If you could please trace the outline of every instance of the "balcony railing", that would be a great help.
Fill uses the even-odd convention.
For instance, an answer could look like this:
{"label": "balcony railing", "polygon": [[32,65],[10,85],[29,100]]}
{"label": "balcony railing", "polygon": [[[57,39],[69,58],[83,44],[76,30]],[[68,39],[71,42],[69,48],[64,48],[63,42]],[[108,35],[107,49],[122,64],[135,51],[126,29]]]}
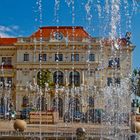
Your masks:
{"label": "balcony railing", "polygon": [[9,64],[5,64],[7,65],[0,65],[0,69],[13,69],[14,68],[13,65]]}
{"label": "balcony railing", "polygon": [[38,43],[42,42],[40,43],[49,42],[91,42],[98,43],[100,39],[101,38],[91,38],[89,39],[90,38],[77,37],[73,37],[65,38],[65,36],[62,40],[58,40],[54,38],[49,37],[51,38],[41,38],[43,39],[39,38],[29,38],[21,37],[23,38],[18,38],[17,44],[18,43]]}
{"label": "balcony railing", "polygon": [[14,74],[14,73],[13,69],[6,69],[2,70],[1,68],[0,72],[0,76],[3,76],[8,75],[13,76]]}

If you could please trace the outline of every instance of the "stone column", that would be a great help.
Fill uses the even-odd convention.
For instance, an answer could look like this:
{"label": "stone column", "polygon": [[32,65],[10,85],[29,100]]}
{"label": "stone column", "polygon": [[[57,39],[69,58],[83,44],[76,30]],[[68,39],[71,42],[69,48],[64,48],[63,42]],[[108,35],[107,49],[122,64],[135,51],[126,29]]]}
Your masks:
{"label": "stone column", "polygon": [[82,74],[82,84],[85,84],[85,74],[83,69]]}
{"label": "stone column", "polygon": [[65,70],[65,77],[66,87],[69,83],[68,72],[68,70]]}

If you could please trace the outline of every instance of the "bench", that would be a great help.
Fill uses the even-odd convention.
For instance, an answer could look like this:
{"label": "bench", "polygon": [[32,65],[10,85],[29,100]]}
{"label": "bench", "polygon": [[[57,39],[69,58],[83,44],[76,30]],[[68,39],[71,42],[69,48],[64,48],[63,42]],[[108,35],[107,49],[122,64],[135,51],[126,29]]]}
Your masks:
{"label": "bench", "polygon": [[57,118],[56,120],[57,116],[56,118],[57,114],[56,112],[48,111],[46,112],[30,112],[29,117],[29,123],[32,124],[41,124],[39,123],[44,124],[53,124],[57,122]]}

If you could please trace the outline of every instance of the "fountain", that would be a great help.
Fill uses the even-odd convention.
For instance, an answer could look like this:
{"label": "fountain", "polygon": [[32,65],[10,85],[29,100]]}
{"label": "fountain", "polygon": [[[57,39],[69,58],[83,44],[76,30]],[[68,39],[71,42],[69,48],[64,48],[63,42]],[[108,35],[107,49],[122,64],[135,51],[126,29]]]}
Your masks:
{"label": "fountain", "polygon": [[[36,4],[38,8],[39,18],[34,20],[39,21],[39,30],[30,37],[28,38],[18,38],[17,45],[18,47],[30,42],[31,44],[29,51],[32,50],[33,63],[29,70],[25,66],[22,71],[19,65],[18,72],[18,76],[17,80],[16,91],[24,95],[22,107],[27,111],[29,111],[27,116],[22,115],[23,119],[27,122],[27,127],[24,132],[16,131],[11,127],[7,130],[0,132],[0,136],[13,136],[28,139],[38,139],[42,140],[45,139],[50,140],[54,139],[58,140],[63,139],[70,140],[83,140],[87,139],[92,140],[128,140],[131,135],[131,101],[130,88],[131,66],[131,53],[135,47],[131,42],[131,33],[127,32],[126,36],[122,38],[122,32],[124,32],[121,26],[122,19],[121,10],[125,15],[127,20],[125,26],[126,30],[130,29],[132,16],[131,13],[135,13],[136,1],[134,0],[132,2],[117,0],[106,0],[103,2],[98,0],[94,3],[92,0],[88,0],[83,3],[85,9],[87,26],[87,31],[92,33],[93,29],[93,25],[92,24],[94,16],[93,12],[97,11],[98,21],[102,25],[99,29],[99,34],[103,38],[95,38],[90,35],[81,27],[76,27],[75,24],[76,16],[74,0],[65,0],[65,2],[72,11],[72,27],[63,27],[59,26],[53,27],[42,27],[43,21],[42,4],[42,0],[37,0]],[[1,103],[1,107],[4,108],[4,117],[6,120],[6,114],[11,112],[13,108],[10,91],[13,90],[11,84],[3,82],[0,88],[3,97]],[[55,0],[55,4],[54,8],[56,25],[59,25],[60,20],[58,12],[61,5],[60,0]],[[20,102],[19,95],[17,97],[16,110],[18,113],[21,109],[19,106]],[[26,125],[23,120],[23,126],[15,126],[16,130],[20,128],[24,131]],[[22,76],[23,76],[30,80],[22,84]],[[4,78],[4,65],[2,62],[1,71]],[[17,121],[10,120],[10,125],[16,124]],[[52,52],[55,53],[55,60],[52,61]],[[44,36],[51,30],[49,38]],[[131,4],[133,7],[130,14],[129,8]],[[39,54],[39,62],[37,62],[37,54]],[[138,131],[139,129],[138,124],[135,124]],[[69,61],[70,56],[69,51],[71,54],[71,60]],[[28,59],[28,55],[26,55],[26,62]],[[45,52],[49,52],[47,57]],[[63,56],[63,52],[65,53],[65,57]],[[62,68],[64,64],[66,67]]]}

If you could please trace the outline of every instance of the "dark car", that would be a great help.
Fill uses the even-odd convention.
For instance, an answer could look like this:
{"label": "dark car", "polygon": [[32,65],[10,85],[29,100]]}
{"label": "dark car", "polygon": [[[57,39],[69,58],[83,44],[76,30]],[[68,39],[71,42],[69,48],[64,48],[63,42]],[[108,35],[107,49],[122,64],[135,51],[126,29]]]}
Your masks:
{"label": "dark car", "polygon": [[21,111],[20,118],[23,119],[29,119],[29,113],[33,110],[30,108],[25,108]]}
{"label": "dark car", "polygon": [[85,115],[85,122],[99,123],[101,123],[101,110],[97,109],[91,109],[87,111]]}
{"label": "dark car", "polygon": [[85,118],[85,116],[83,112],[75,111],[73,112],[67,112],[65,113],[63,119],[64,119],[64,123],[65,122],[75,121],[84,122]]}

